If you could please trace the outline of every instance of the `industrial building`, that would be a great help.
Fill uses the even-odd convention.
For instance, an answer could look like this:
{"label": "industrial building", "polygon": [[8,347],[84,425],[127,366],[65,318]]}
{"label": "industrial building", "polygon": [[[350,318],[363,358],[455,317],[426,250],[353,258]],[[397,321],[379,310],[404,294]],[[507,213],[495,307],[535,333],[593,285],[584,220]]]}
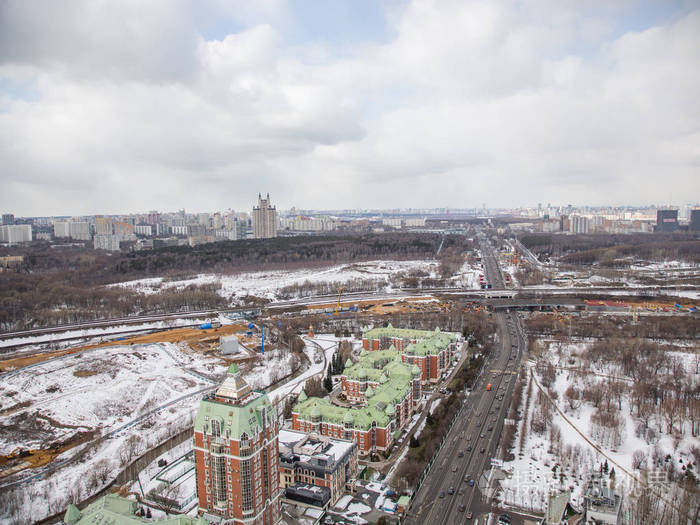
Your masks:
{"label": "industrial building", "polygon": [[402,361],[411,365],[417,365],[421,372],[421,380],[424,384],[428,382],[436,383],[449,366],[456,350],[456,344],[457,336],[453,334],[442,332],[437,328],[433,331],[405,329],[397,329],[390,325],[387,327],[377,328],[363,332],[363,349],[370,351],[375,351],[393,346],[401,352]]}
{"label": "industrial building", "polygon": [[223,355],[231,355],[239,353],[239,341],[237,335],[231,335],[227,336],[220,336],[220,350]]}
{"label": "industrial building", "polygon": [[661,209],[657,210],[656,232],[675,232],[678,228],[678,210],[668,208],[666,209]]}
{"label": "industrial building", "polygon": [[252,213],[253,235],[255,239],[268,238],[273,238],[277,236],[278,217],[276,207],[270,204],[269,192],[264,200],[259,193],[258,205],[254,207]]}
{"label": "industrial building", "polygon": [[272,525],[280,520],[278,424],[277,412],[264,392],[252,390],[242,377],[236,364],[229,366],[227,377],[216,391],[202,400],[194,422],[194,444],[199,508],[209,522],[225,521],[237,524]]}
{"label": "industrial building", "polygon": [[342,391],[352,406],[336,406],[330,401],[320,398],[309,398],[302,392],[292,412],[292,426],[294,430],[313,433],[334,438],[355,441],[360,455],[364,456],[376,451],[389,450],[410,420],[421,399],[420,368],[403,363],[401,353],[393,347],[386,350],[371,352],[363,350],[357,364],[348,363],[341,378]]}
{"label": "industrial building", "polygon": [[[280,486],[284,493],[286,499],[316,506],[324,507],[329,504],[333,506],[347,490],[351,490],[358,474],[358,453],[357,446],[354,442],[288,430],[280,430],[278,438],[279,442]],[[329,490],[319,492],[308,489],[312,487],[322,487]]]}

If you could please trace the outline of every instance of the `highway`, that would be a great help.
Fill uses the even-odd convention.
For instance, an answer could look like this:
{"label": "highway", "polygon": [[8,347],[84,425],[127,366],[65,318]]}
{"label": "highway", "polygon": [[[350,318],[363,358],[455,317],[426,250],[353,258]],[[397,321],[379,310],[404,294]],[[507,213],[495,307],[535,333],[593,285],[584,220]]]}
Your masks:
{"label": "highway", "polygon": [[[498,343],[487,360],[483,369],[464,405],[433,465],[415,497],[406,518],[406,523],[411,525],[428,524],[459,524],[468,522],[467,514],[472,511],[475,521],[490,510],[484,490],[488,485],[488,480],[482,476],[490,468],[491,458],[495,456],[515,384],[516,375],[525,347],[525,341],[519,319],[515,313],[495,313],[494,316],[498,331]],[[482,249],[488,281],[496,288],[503,287],[502,276],[496,259],[490,247],[483,243]]]}

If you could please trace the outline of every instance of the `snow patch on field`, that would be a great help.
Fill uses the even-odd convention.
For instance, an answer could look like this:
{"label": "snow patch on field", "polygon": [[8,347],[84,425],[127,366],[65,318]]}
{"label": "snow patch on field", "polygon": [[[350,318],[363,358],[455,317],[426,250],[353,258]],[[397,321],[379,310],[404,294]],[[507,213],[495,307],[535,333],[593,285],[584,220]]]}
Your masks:
{"label": "snow patch on field", "polygon": [[118,283],[109,286],[129,288],[145,294],[153,294],[165,289],[183,289],[188,286],[221,283],[219,294],[227,298],[242,298],[248,295],[263,297],[273,300],[277,299],[280,290],[288,286],[310,283],[341,283],[353,280],[368,279],[377,281],[378,285],[386,286],[391,278],[402,272],[408,273],[412,270],[422,270],[433,276],[437,274],[438,262],[428,260],[414,260],[412,261],[374,261],[337,265],[326,268],[253,272],[247,272],[234,275],[203,274],[191,279],[176,281],[166,281],[162,278],[150,278]]}

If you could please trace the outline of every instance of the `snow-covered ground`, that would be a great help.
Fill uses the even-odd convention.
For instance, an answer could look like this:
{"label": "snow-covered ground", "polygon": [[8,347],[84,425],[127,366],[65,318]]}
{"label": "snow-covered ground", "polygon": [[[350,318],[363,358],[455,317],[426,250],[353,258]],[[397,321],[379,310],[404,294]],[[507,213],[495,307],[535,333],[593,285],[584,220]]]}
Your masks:
{"label": "snow-covered ground", "polygon": [[42,363],[29,369],[24,369],[5,379],[0,385],[0,410],[6,411],[17,410],[0,418],[4,426],[0,432],[0,454],[8,454],[16,447],[39,448],[49,442],[64,439],[77,431],[98,429],[104,435],[154,408],[164,405],[188,394],[193,394],[211,384],[186,369],[187,364],[208,372],[217,371],[211,360],[202,358],[196,354],[182,352],[176,344],[156,344],[108,347],[79,355],[72,355]]}
{"label": "snow-covered ground", "polygon": [[[8,454],[15,449],[46,448],[47,444],[63,441],[80,432],[95,432],[94,438],[102,437],[64,452],[51,463],[51,473],[43,479],[31,479],[27,485],[3,486],[14,479],[0,480],[0,491],[12,491],[16,508],[0,510],[0,522],[13,516],[21,522],[36,521],[66,507],[71,500],[80,501],[110,482],[129,461],[190,426],[202,396],[219,383],[203,376],[224,377],[226,366],[216,357],[206,357],[173,343],[106,347],[77,355],[64,356],[6,376],[0,386],[0,454]],[[290,352],[269,351],[261,362],[264,366],[241,367],[245,378],[256,388],[265,388],[291,371]],[[302,387],[304,378],[323,370],[323,360],[315,364],[316,347],[309,342],[305,350],[313,365],[297,379],[274,391],[272,398]],[[190,474],[177,482],[182,496],[189,491],[195,479]],[[329,359],[336,346],[334,342],[320,342]],[[17,475],[21,478],[34,475],[37,471],[25,471]],[[189,440],[180,448],[192,448]]]}
{"label": "snow-covered ground", "polygon": [[[50,465],[50,474],[40,479],[34,479],[28,484],[0,489],[12,491],[17,509],[6,509],[22,522],[39,520],[64,508],[70,500],[80,501],[111,481],[119,470],[134,458],[191,425],[200,397],[214,385],[198,374],[222,375],[226,368],[215,359],[184,351],[176,344],[156,344],[108,347],[77,356],[73,355],[47,362],[5,378],[0,387],[0,407],[7,411],[0,419],[0,454],[7,454],[15,448],[45,448],[47,444],[64,440],[79,432],[95,431],[94,439],[60,454]],[[36,472],[24,471],[20,477]]]}
{"label": "snow-covered ground", "polygon": [[[0,340],[0,348],[17,345],[50,343],[61,339],[72,338],[96,338],[112,334],[118,334],[127,331],[150,330],[168,328],[175,328],[183,326],[201,324],[212,319],[182,318],[163,321],[159,321],[135,324],[126,324],[100,328],[81,329],[34,336],[19,337]],[[218,319],[221,324],[232,324],[231,320],[222,315]]]}
{"label": "snow-covered ground", "polygon": [[430,260],[414,260],[412,261],[374,261],[337,265],[326,268],[303,269],[288,271],[283,270],[241,273],[233,275],[203,274],[191,279],[176,281],[166,281],[162,278],[150,278],[113,284],[109,286],[125,287],[147,294],[157,293],[162,290],[172,288],[182,289],[188,286],[220,283],[219,294],[227,298],[242,298],[248,295],[267,298],[273,300],[278,298],[279,291],[285,287],[310,283],[342,283],[354,280],[375,280],[380,285],[387,285],[390,279],[401,273],[407,273],[413,270],[421,270],[432,276],[437,274],[438,262]]}
{"label": "snow-covered ground", "polygon": [[[267,393],[271,402],[274,404],[279,402],[284,398],[292,393],[300,393],[307,379],[324,371],[325,362],[322,360],[316,364],[317,348],[308,338],[304,338],[306,344],[304,350],[304,352],[309,359],[311,366],[296,378]],[[337,338],[328,334],[320,334],[314,340],[321,346],[326,357],[326,362],[330,362],[330,360],[337,347]]]}
{"label": "snow-covered ground", "polygon": [[[595,424],[593,416],[596,410],[592,403],[581,400],[571,404],[566,401],[565,391],[574,384],[577,388],[606,381],[613,377],[629,384],[619,371],[594,367],[588,370],[583,377],[571,370],[557,369],[551,389],[554,393],[549,404],[551,408],[551,424],[541,433],[533,429],[533,418],[542,415],[542,404],[548,401],[541,389],[542,380],[531,363],[531,375],[524,389],[521,413],[526,414],[525,420],[519,421],[513,452],[515,459],[504,464],[504,469],[510,476],[501,483],[500,499],[504,504],[535,511],[544,511],[550,489],[570,489],[574,506],[581,507],[584,485],[589,475],[607,461],[610,468],[615,470],[617,487],[623,491],[641,477],[633,458],[635,453],[645,455],[644,467],[653,468],[653,457],[667,457],[680,470],[694,459],[690,451],[694,447],[700,447],[700,438],[691,436],[688,425],[673,436],[664,432],[664,422],[651,419],[650,426],[654,426],[656,431],[651,439],[645,439],[636,431],[640,423],[634,415],[626,390],[614,403],[622,423],[613,431]],[[585,342],[566,344],[550,342],[545,344],[556,345],[559,357],[551,360],[558,367],[565,367],[589,345]],[[668,360],[676,357],[683,361],[690,383],[698,384],[697,355],[690,347],[689,352],[675,351],[665,353]]]}

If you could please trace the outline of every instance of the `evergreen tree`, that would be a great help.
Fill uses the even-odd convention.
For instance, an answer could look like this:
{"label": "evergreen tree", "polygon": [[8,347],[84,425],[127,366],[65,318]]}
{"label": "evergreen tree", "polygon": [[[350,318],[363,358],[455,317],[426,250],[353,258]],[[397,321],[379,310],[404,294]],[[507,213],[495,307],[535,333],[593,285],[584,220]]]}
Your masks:
{"label": "evergreen tree", "polygon": [[326,376],[324,380],[324,387],[329,393],[331,392],[333,388],[331,371],[331,367],[329,366],[327,375]]}

